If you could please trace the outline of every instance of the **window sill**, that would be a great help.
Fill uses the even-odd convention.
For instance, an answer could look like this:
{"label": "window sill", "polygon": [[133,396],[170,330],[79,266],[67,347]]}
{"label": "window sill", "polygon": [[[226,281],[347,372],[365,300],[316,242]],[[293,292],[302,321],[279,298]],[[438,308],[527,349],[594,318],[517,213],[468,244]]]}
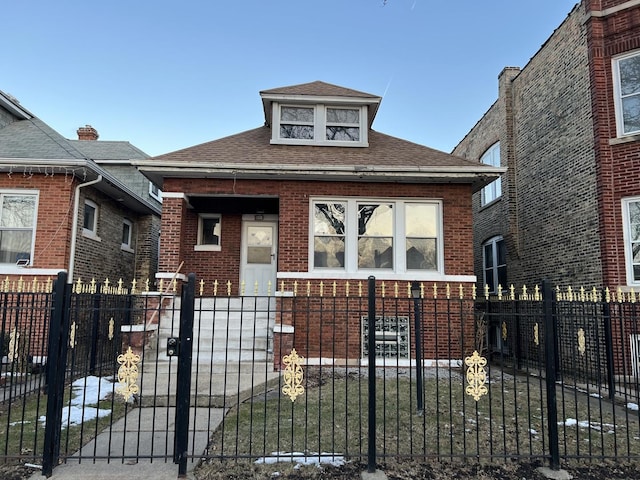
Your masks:
{"label": "window sill", "polygon": [[85,229],[86,230],[83,230],[82,235],[83,237],[99,242],[101,242],[101,238],[98,236],[93,232]]}
{"label": "window sill", "polygon": [[489,208],[497,204],[502,200],[502,196],[501,196],[483,205],[481,205],[479,211],[481,211]]}
{"label": "window sill", "polygon": [[628,135],[621,137],[613,138],[609,139],[609,145],[615,145],[624,144],[637,141],[640,141],[640,134],[634,134],[632,135]]}
{"label": "window sill", "polygon": [[221,251],[221,246],[219,245],[195,245],[194,247],[194,251]]}
{"label": "window sill", "polygon": [[122,244],[124,245],[121,246],[121,250],[125,252],[133,254],[135,252],[130,246]]}
{"label": "window sill", "polygon": [[343,141],[315,141],[311,140],[289,139],[271,139],[270,143],[276,145],[288,145],[311,146],[322,146],[345,147],[359,147],[363,148],[369,146],[368,142],[364,141],[355,142]]}

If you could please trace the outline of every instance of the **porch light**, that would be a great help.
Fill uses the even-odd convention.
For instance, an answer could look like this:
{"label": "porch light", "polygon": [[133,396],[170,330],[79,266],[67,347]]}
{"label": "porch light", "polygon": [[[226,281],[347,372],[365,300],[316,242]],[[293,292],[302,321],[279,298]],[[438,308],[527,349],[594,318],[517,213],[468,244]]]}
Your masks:
{"label": "porch light", "polygon": [[419,299],[421,295],[421,288],[419,282],[415,281],[413,281],[410,288],[412,297],[415,299]]}

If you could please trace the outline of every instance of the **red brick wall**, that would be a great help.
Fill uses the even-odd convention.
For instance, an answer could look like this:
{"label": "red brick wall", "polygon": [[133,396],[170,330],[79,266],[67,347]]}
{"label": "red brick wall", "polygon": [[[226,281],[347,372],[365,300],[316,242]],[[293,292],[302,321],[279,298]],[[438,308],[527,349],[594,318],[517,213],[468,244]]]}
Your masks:
{"label": "red brick wall", "polygon": [[[278,272],[307,272],[308,266],[309,196],[357,196],[380,198],[410,197],[443,200],[444,245],[444,266],[446,275],[473,275],[471,185],[424,185],[412,184],[406,185],[371,183],[220,180],[198,179],[166,179],[164,185],[165,192],[182,192],[186,194],[267,195],[280,197]],[[160,271],[167,272],[173,271],[184,260],[183,273],[196,272],[198,280],[204,280],[207,285],[216,280],[222,285],[230,281],[236,286],[239,278],[241,215],[224,215],[222,219],[221,251],[194,252],[197,234],[197,215],[187,208],[184,199],[166,198],[163,205]]]}
{"label": "red brick wall", "polygon": [[0,189],[27,189],[39,191],[37,227],[34,255],[32,261],[32,268],[41,268],[64,269],[68,268],[69,248],[69,237],[72,226],[73,194],[74,185],[71,176],[66,176],[61,174],[45,176],[41,174],[37,175],[32,175],[15,172],[11,176],[5,175],[0,175]]}
{"label": "red brick wall", "polygon": [[[640,195],[640,184],[637,180],[639,168],[640,142],[638,138],[623,142],[617,141],[616,122],[613,89],[612,57],[640,48],[640,4],[603,17],[591,17],[587,23],[590,58],[590,73],[592,85],[592,104],[594,120],[594,130],[599,188],[598,193],[603,271],[603,285],[626,285],[626,268],[624,258],[623,222],[621,204],[621,198]],[[627,3],[621,0],[590,0],[591,10],[599,10],[613,7]]]}

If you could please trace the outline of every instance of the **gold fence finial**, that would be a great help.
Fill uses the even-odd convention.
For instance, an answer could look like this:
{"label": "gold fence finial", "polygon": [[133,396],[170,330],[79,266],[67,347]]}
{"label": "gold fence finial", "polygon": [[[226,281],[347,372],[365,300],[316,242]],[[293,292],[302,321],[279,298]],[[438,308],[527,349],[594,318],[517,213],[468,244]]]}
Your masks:
{"label": "gold fence finial", "polygon": [[345,283],[345,296],[348,297],[349,297],[349,292],[350,284],[348,280]]}
{"label": "gold fence finial", "polygon": [[477,296],[477,287],[475,283],[473,284],[472,285],[472,299],[475,300],[476,300]]}
{"label": "gold fence finial", "polygon": [[204,287],[205,283],[203,279],[201,279],[199,283],[199,295],[202,296],[204,291]]}
{"label": "gold fence finial", "polygon": [[131,292],[132,294],[136,294],[138,292],[136,291],[137,283],[138,283],[135,278],[134,278],[131,283]]}
{"label": "gold fence finial", "polygon": [[446,285],[446,298],[449,299],[450,299],[450,293],[451,293],[450,289],[450,285],[448,282]]}
{"label": "gold fence finial", "polygon": [[397,280],[394,284],[394,296],[395,298],[399,298],[399,286]]}
{"label": "gold fence finial", "polygon": [[214,285],[213,294],[215,296],[217,296],[218,291],[219,281],[217,280],[215,280],[213,284]]}
{"label": "gold fence finial", "polygon": [[436,299],[437,299],[438,293],[438,288],[437,283],[434,283],[433,286],[433,298]]}
{"label": "gold fence finial", "polygon": [[464,299],[464,289],[462,284],[460,284],[459,287],[459,299],[462,300]]}
{"label": "gold fence finial", "polygon": [[233,283],[229,280],[228,279],[226,286],[227,284],[227,296],[231,297],[232,284]]}
{"label": "gold fence finial", "polygon": [[337,283],[335,280],[333,283],[332,290],[332,294],[335,299],[337,292]]}
{"label": "gold fence finial", "polygon": [[324,295],[324,282],[322,281],[320,281],[319,287],[319,291],[320,297],[323,297]]}
{"label": "gold fence finial", "polygon": [[484,288],[484,295],[486,300],[490,299],[489,298],[490,289],[489,291],[489,285],[485,283]]}
{"label": "gold fence finial", "polygon": [[498,296],[498,300],[502,300],[502,285],[500,284],[498,284],[497,291]]}
{"label": "gold fence finial", "polygon": [[382,281],[381,284],[381,294],[382,298],[385,298],[386,294],[386,285],[384,281]]}
{"label": "gold fence finial", "polygon": [[267,295],[270,296],[271,296],[272,286],[272,282],[270,279],[267,284]]}

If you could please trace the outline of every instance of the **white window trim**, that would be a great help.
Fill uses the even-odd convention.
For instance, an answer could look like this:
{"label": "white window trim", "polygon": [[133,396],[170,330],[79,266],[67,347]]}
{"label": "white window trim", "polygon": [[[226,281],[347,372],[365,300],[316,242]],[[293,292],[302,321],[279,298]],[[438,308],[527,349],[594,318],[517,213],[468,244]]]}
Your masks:
{"label": "white window trim", "polygon": [[[163,193],[161,189],[156,185],[152,182],[149,182],[149,196],[153,198],[161,203],[162,203]],[[156,190],[157,188],[157,193],[153,191],[155,186]]]}
{"label": "white window trim", "polygon": [[[353,197],[311,197],[309,203],[309,239],[308,246],[309,272],[321,276],[347,276],[353,278],[371,275],[388,278],[401,276],[413,278],[423,277],[425,273],[431,277],[442,277],[444,273],[444,259],[443,216],[442,201],[422,198],[375,198]],[[379,203],[392,204],[394,213],[393,258],[393,269],[366,269],[358,268],[358,259],[357,204]],[[406,269],[406,231],[404,206],[411,203],[432,204],[437,206],[437,235],[436,239],[437,259],[437,269],[431,270]],[[317,268],[313,265],[314,253],[314,228],[313,219],[314,203],[346,203],[345,234],[345,268]]]}
{"label": "white window trim", "polygon": [[[36,233],[38,222],[39,194],[39,190],[6,189],[8,190],[0,189],[0,195],[21,195],[26,196],[31,195],[35,196],[34,217],[34,222],[31,229],[32,231],[30,255],[30,259],[28,264],[20,266],[16,268],[24,268],[22,267],[33,265],[34,259],[35,249]],[[10,266],[15,266],[15,263],[0,263],[3,267]]]}
{"label": "white window trim", "polygon": [[121,249],[130,253],[133,253],[134,251],[132,247],[133,231],[133,224],[130,220],[126,219],[123,219],[123,228],[125,224],[129,226],[129,235],[128,242],[126,243],[122,243],[121,245]]}
{"label": "white window trim", "polygon": [[[501,198],[502,192],[501,177],[500,177],[484,187],[481,192],[481,207],[492,203]],[[487,149],[480,158],[480,162],[484,164],[496,167],[500,167],[500,142],[496,142]],[[487,193],[491,192],[492,199],[487,200]],[[495,152],[498,151],[498,158],[496,163],[495,159]],[[488,163],[486,159],[492,159]]]}
{"label": "white window trim", "polygon": [[640,134],[640,129],[629,132],[624,132],[624,124],[621,85],[620,83],[619,62],[622,60],[636,56],[640,56],[640,51],[636,50],[636,51],[612,58],[613,89],[614,93],[614,102],[616,121],[617,138],[621,138],[638,135]]}
{"label": "white window trim", "polygon": [[633,254],[631,246],[630,222],[629,211],[629,204],[631,203],[640,202],[640,197],[630,197],[622,199],[623,237],[624,242],[625,264],[627,286],[636,286],[640,285],[640,280],[635,280],[633,272]]}
{"label": "white window trim", "polygon": [[[351,105],[339,105],[319,103],[315,104],[294,104],[273,102],[272,135],[271,144],[300,145],[330,146],[351,147],[368,147],[367,110],[367,106]],[[347,109],[359,109],[359,117],[360,141],[331,141],[327,140],[325,135],[327,123],[326,120],[326,108]],[[314,139],[302,139],[280,138],[280,115],[281,107],[290,107],[313,108],[314,112]],[[346,126],[357,126],[354,124],[343,124]]]}
{"label": "white window trim", "polygon": [[90,238],[97,241],[101,241],[101,240],[97,233],[99,213],[100,212],[99,207],[96,203],[90,200],[86,199],[84,203],[84,208],[88,205],[95,209],[95,213],[94,218],[93,227],[90,229],[84,227],[84,209],[83,210],[83,228],[82,232],[84,237]]}
{"label": "white window trim", "polygon": [[[194,247],[194,251],[221,251],[222,235],[222,214],[206,213],[202,214],[198,214],[198,222],[197,243]],[[218,245],[202,244],[203,223],[203,219],[208,219],[211,218],[218,218],[220,227],[219,243]]]}

